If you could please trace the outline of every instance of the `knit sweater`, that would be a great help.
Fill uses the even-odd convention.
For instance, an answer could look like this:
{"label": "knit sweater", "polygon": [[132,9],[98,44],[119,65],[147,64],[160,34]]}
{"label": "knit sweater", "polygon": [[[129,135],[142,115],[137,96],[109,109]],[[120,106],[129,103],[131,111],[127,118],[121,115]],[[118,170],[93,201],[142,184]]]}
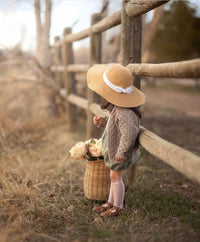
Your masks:
{"label": "knit sweater", "polygon": [[117,163],[120,161],[116,161],[116,156],[117,156],[124,159],[125,161],[129,161],[137,159],[138,157],[139,151],[139,147],[137,143],[136,145],[136,140],[139,132],[140,122],[136,114],[131,109],[119,107],[115,106],[110,115],[108,122],[108,128],[107,132],[108,138],[108,153],[109,159],[112,164]]}

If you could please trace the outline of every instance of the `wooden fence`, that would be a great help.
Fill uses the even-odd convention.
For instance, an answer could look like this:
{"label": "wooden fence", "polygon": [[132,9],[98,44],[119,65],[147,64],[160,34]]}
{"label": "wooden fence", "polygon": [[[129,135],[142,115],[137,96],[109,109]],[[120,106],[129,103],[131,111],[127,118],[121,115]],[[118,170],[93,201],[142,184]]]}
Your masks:
{"label": "wooden fence", "polygon": [[[132,1],[123,0],[122,5],[122,10],[102,19],[99,13],[91,15],[91,27],[73,35],[70,28],[65,28],[62,39],[56,37],[54,48],[54,64],[50,70],[55,73],[55,78],[61,89],[65,88],[66,92],[66,114],[68,129],[72,131],[76,124],[76,108],[79,107],[87,110],[87,137],[92,137],[95,131],[92,122],[93,115],[105,115],[98,104],[98,95],[94,94],[95,93],[88,89],[87,99],[80,97],[73,92],[74,81],[74,73],[83,72],[87,72],[89,67],[97,63],[101,63],[101,36],[102,32],[111,28],[121,23],[121,64],[127,67],[134,76],[133,80],[135,87],[140,88],[140,76],[158,77],[193,78],[200,77],[200,59],[191,60],[173,63],[153,64],[141,64],[141,42],[142,14],[147,12],[169,1],[170,0],[130,0]],[[139,139],[141,145],[149,152],[174,168],[186,176],[190,179],[200,183],[200,158],[192,153],[164,140],[142,126]],[[72,42],[90,37],[90,56],[88,65],[74,64]],[[134,185],[136,166],[134,166],[130,169],[129,182],[130,186]]]}

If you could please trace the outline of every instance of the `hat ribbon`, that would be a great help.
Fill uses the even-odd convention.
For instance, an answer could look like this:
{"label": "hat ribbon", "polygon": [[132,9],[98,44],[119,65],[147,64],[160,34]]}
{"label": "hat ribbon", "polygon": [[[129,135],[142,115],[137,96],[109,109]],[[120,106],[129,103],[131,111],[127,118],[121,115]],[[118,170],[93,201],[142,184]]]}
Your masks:
{"label": "hat ribbon", "polygon": [[106,72],[104,72],[103,77],[103,79],[107,86],[108,86],[115,91],[119,93],[124,93],[128,94],[132,92],[133,90],[132,86],[128,87],[125,89],[119,86],[113,85],[115,84],[111,83],[107,77]]}

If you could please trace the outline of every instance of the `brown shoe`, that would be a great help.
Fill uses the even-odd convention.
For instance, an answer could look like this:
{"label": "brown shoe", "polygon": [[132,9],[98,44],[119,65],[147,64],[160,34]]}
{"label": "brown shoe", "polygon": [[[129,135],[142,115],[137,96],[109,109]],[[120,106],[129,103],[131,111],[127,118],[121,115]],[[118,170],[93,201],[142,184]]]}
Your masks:
{"label": "brown shoe", "polygon": [[111,217],[118,216],[122,215],[122,209],[118,207],[114,206],[113,207],[106,211],[101,213],[100,216],[105,217]]}
{"label": "brown shoe", "polygon": [[106,203],[101,205],[102,206],[97,206],[93,208],[93,212],[94,211],[98,213],[102,213],[112,208],[113,206],[111,203],[107,202]]}

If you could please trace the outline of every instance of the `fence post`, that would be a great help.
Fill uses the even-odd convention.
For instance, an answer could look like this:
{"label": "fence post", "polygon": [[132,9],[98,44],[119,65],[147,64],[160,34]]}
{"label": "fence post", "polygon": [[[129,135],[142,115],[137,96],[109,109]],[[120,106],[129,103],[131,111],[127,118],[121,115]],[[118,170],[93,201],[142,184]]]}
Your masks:
{"label": "fence post", "polygon": [[[95,64],[100,63],[101,63],[101,50],[102,44],[101,37],[101,33],[97,34],[93,34],[91,31],[90,36],[90,52],[89,65],[90,67]],[[93,119],[93,115],[88,107],[87,114],[87,138],[91,138],[92,137],[98,138],[101,134],[100,135],[101,130],[95,127],[92,120]],[[87,96],[88,98],[88,104],[90,107],[90,104],[94,102],[99,103],[100,99],[100,96],[89,89],[88,90]],[[91,26],[101,20],[101,14],[97,13],[91,15]]]}
{"label": "fence post", "polygon": [[[133,56],[132,63],[141,63],[141,57],[142,39],[142,16],[138,16],[138,17],[133,18],[132,25],[132,39],[133,41],[131,47],[131,52]],[[136,175],[137,163],[134,163],[130,169],[128,178],[130,187],[133,188],[136,182]],[[134,76],[134,86],[138,88],[139,90],[141,87],[141,80],[140,76]]]}
{"label": "fence post", "polygon": [[126,12],[126,0],[123,0],[122,2],[121,19],[121,49],[120,47],[121,52],[121,56],[120,63],[125,66],[129,64],[131,59],[130,52],[131,48],[131,38],[132,36],[131,31],[132,33],[131,25],[132,27],[131,21],[131,17],[130,19]]}
{"label": "fence post", "polygon": [[[57,45],[60,40],[60,38],[59,36],[55,36],[54,39],[54,64],[56,68],[58,68],[62,65],[61,50],[61,46],[59,46]],[[61,71],[59,69],[56,69],[55,72],[55,77],[56,83],[59,89],[63,88],[63,77]],[[56,104],[58,108],[58,111],[59,115],[63,115],[64,111],[64,109],[63,104],[62,106],[63,101],[60,96],[56,94],[55,97]]]}
{"label": "fence post", "polygon": [[[131,45],[132,49],[131,52],[133,56],[133,61],[130,63],[141,63],[141,58],[142,40],[142,16],[137,16],[139,17],[135,17],[132,22],[133,28],[132,26],[133,40],[133,44]],[[141,80],[140,76],[134,76],[134,86],[138,88],[139,89],[141,89]]]}
{"label": "fence post", "polygon": [[74,78],[74,74],[68,71],[67,69],[68,65],[73,63],[74,62],[74,58],[73,53],[72,43],[67,42],[64,40],[67,35],[70,34],[71,34],[71,28],[64,28],[63,33],[62,49],[63,59],[63,63],[64,69],[63,73],[64,79],[64,83],[66,91],[66,109],[67,129],[69,130],[73,130],[75,127],[77,122],[77,118],[76,116],[77,112],[77,108],[72,104],[68,101],[68,97],[70,93],[72,93],[73,86],[74,84],[73,82]]}
{"label": "fence post", "polygon": [[[61,57],[61,47],[56,44],[60,41],[60,37],[59,36],[55,36],[54,39],[55,46],[54,49],[55,47],[54,56],[54,60],[55,66],[57,69],[60,65],[61,67],[62,62]],[[62,72],[61,74],[60,70],[56,69],[55,72],[55,78],[57,83],[60,89],[62,86]]]}
{"label": "fence post", "polygon": [[[125,66],[129,64],[130,63],[140,63],[141,61],[141,46],[142,26],[142,16],[134,17],[136,18],[131,18],[127,15],[126,10],[126,8],[127,0],[123,0],[122,4],[121,21],[121,64]],[[136,163],[131,166],[128,172],[130,174],[126,174],[126,182],[129,187],[133,188],[135,184],[136,178]],[[140,77],[135,76],[133,79],[134,86],[135,86],[140,89]]]}

